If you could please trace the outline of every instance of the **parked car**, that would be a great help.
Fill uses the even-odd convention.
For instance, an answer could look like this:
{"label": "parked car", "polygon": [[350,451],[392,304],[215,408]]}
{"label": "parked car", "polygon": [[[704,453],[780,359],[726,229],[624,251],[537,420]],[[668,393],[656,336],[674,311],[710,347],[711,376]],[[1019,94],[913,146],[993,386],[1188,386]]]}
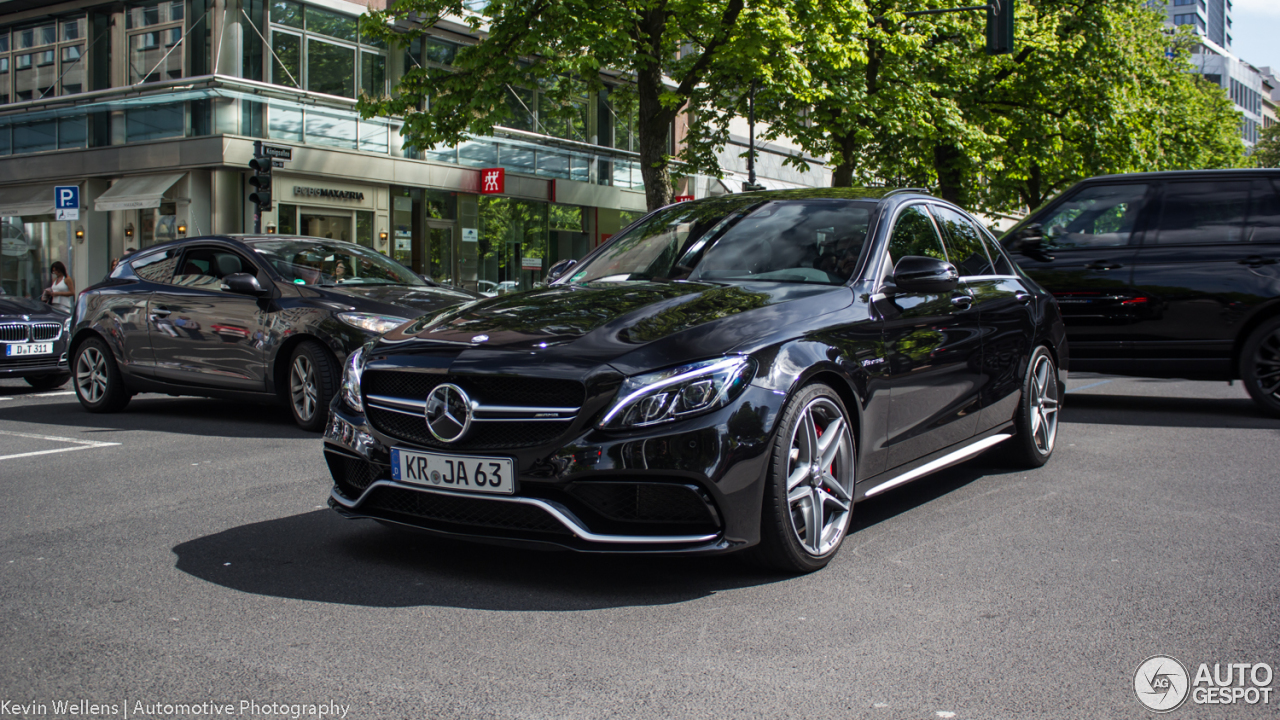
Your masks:
{"label": "parked car", "polygon": [[1040,466],[1053,452],[1067,351],[1053,298],[1019,272],[979,224],[957,207],[915,191],[827,189],[742,194],[683,203],[655,211],[569,269],[558,262],[549,286],[456,308],[393,330],[350,356],[323,448],[334,480],[329,504],[341,514],[457,536],[598,551],[717,553],[753,547],[764,563],[789,571],[815,571],[837,554],[856,503],[1002,444],[1025,466]]}
{"label": "parked car", "polygon": [[347,241],[274,236],[215,236],[184,239],[144,249],[122,260],[105,281],[87,289],[78,299],[70,351],[76,391],[82,405],[91,412],[113,412],[122,409],[136,392],[148,391],[255,401],[285,401],[300,428],[322,430],[347,355],[370,339],[413,318],[471,300],[471,295],[424,283],[420,277],[385,256]]}
{"label": "parked car", "polygon": [[1280,169],[1150,173],[1096,177],[1081,182],[1007,232],[1001,241],[1024,270],[1058,299],[1067,329],[1074,369],[1134,376],[1242,381],[1253,399],[1268,413],[1280,416]]}
{"label": "parked car", "polygon": [[70,315],[54,306],[36,300],[7,295],[0,289],[0,378],[22,378],[33,387],[40,390],[50,390],[64,385],[70,376],[68,372],[67,343]]}
{"label": "parked car", "polygon": [[497,282],[485,280],[478,280],[478,293],[484,297],[493,297],[517,291],[519,283],[515,281],[509,281]]}

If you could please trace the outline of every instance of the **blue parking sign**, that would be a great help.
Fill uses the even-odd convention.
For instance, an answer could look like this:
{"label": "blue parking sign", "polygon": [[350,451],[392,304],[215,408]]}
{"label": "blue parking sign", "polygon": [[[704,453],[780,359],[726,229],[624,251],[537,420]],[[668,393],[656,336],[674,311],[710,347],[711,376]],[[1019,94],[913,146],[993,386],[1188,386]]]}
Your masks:
{"label": "blue parking sign", "polygon": [[80,202],[79,197],[79,186],[55,186],[55,200],[56,220],[74,221],[79,219]]}

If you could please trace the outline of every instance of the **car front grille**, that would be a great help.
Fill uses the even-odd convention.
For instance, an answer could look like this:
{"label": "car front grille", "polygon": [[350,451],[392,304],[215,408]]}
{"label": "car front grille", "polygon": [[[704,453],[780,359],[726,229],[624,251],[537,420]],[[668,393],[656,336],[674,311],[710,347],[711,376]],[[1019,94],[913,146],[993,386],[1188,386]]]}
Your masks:
{"label": "car front grille", "polygon": [[61,334],[62,328],[62,324],[58,323],[33,323],[31,326],[31,340],[36,341],[45,341],[56,340]]}
{"label": "car front grille", "polygon": [[360,507],[360,511],[365,512],[398,514],[444,524],[563,535],[572,534],[563,525],[541,509],[530,505],[480,498],[464,497],[390,487],[380,487],[372,491]]}
{"label": "car front grille", "polygon": [[716,520],[708,500],[695,487],[681,484],[646,482],[578,482],[569,487],[569,494],[600,515],[610,520],[627,523],[665,523],[716,526]]}
{"label": "car front grille", "polygon": [[5,342],[26,342],[29,336],[29,325],[22,323],[5,323],[0,325],[0,341]]}
{"label": "car front grille", "polygon": [[56,367],[66,370],[65,362],[60,361],[56,355],[31,356],[14,358],[7,357],[0,351],[0,369],[9,370],[47,367],[52,368]]}
{"label": "car front grille", "polygon": [[504,408],[576,408],[581,405],[585,394],[584,386],[578,381],[498,376],[445,375],[379,370],[369,370],[362,378],[366,415],[374,429],[399,440],[425,447],[467,451],[525,448],[549,444],[570,431],[573,417],[553,420],[494,421],[475,418],[466,436],[460,441],[449,443],[440,442],[429,432],[422,413],[391,410],[368,400],[371,395],[394,398],[421,404],[435,386],[448,382],[461,387],[473,401],[483,406],[500,406]]}
{"label": "car front grille", "polygon": [[11,322],[0,324],[0,342],[19,343],[29,341],[36,341],[45,342],[58,339],[62,333],[63,324],[55,322]]}

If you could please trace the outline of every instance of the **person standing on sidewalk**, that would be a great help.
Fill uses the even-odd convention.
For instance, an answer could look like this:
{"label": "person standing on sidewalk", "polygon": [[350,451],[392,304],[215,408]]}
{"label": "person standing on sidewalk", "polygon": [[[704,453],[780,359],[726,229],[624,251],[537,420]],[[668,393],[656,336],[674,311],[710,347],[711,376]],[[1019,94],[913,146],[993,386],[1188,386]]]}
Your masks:
{"label": "person standing on sidewalk", "polygon": [[42,293],[42,300],[69,313],[71,312],[72,300],[75,296],[73,279],[69,278],[64,264],[60,261],[54,261],[50,267],[52,278],[52,285]]}

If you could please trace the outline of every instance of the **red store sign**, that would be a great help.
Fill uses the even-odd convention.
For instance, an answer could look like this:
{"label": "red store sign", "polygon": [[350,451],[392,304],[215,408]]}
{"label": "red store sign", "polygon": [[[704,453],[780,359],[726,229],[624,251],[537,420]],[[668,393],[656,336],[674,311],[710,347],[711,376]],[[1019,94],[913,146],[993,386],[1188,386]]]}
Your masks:
{"label": "red store sign", "polygon": [[481,176],[481,194],[501,194],[505,192],[505,168],[486,168],[480,170]]}

